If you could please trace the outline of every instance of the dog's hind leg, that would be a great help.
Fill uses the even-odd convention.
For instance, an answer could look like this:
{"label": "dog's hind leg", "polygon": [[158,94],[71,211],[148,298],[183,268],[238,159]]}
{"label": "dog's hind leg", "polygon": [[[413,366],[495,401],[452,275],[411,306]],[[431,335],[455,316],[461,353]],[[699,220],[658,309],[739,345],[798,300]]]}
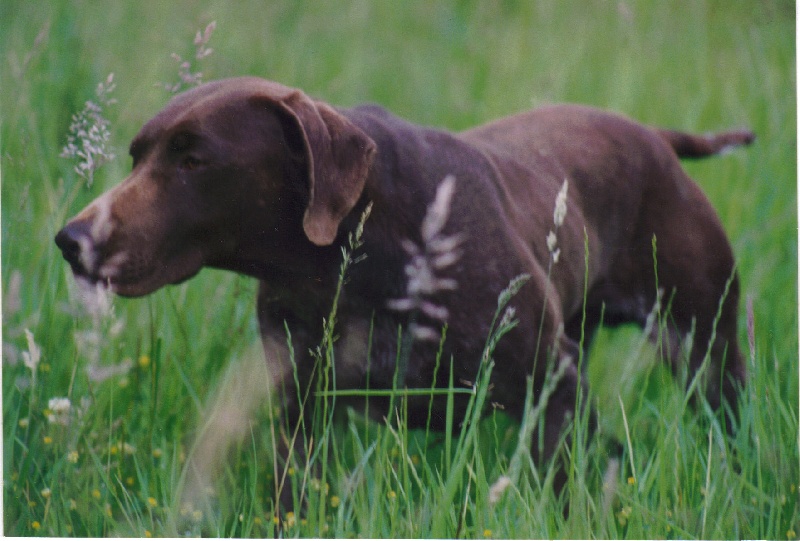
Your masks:
{"label": "dog's hind leg", "polygon": [[[675,372],[679,372],[682,364],[688,360],[688,390],[704,389],[706,400],[713,409],[719,409],[726,401],[732,415],[727,424],[735,418],[739,388],[746,382],[746,368],[738,345],[737,332],[737,318],[739,299],[739,286],[732,250],[721,224],[709,202],[694,183],[680,171],[684,177],[678,186],[685,191],[681,197],[671,197],[668,204],[661,206],[652,223],[655,237],[655,267],[650,269],[651,275],[656,268],[658,289],[663,290],[668,332],[662,335],[662,346]],[[686,342],[687,336],[691,336],[691,343]]]}
{"label": "dog's hind leg", "polygon": [[[714,411],[727,404],[733,417],[725,421],[729,428],[736,415],[738,393],[746,378],[746,369],[737,340],[738,277],[732,272],[729,278],[716,290],[717,294],[687,290],[685,283],[681,293],[677,290],[660,329],[653,329],[651,336],[660,346],[661,353],[671,364],[674,373],[679,373],[687,366],[686,377],[687,391],[703,390],[707,401]],[[702,303],[707,307],[703,310],[696,310],[697,303]]]}

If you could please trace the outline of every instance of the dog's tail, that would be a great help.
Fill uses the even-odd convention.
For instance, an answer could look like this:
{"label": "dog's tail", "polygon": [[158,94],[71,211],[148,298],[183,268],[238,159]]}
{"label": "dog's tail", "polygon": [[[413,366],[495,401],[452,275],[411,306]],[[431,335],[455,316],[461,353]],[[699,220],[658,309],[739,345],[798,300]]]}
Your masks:
{"label": "dog's tail", "polygon": [[727,152],[737,147],[751,144],[755,139],[755,135],[752,131],[744,129],[703,135],[695,135],[682,132],[664,129],[657,129],[658,134],[669,143],[680,158],[702,158]]}

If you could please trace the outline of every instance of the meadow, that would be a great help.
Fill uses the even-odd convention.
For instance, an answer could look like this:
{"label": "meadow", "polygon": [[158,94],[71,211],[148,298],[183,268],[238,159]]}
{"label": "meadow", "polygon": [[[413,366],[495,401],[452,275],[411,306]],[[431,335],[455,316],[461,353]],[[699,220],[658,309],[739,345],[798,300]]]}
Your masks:
{"label": "meadow", "polygon": [[[3,1],[0,5],[0,173],[2,177],[2,276],[3,524],[5,535],[23,536],[448,537],[487,538],[799,538],[800,529],[800,453],[798,448],[797,133],[794,1],[695,1],[595,0],[579,3],[551,1],[269,2],[163,2]],[[758,136],[752,147],[685,165],[715,206],[733,244],[742,286],[740,341],[748,359],[749,380],[740,397],[740,427],[728,435],[708,407],[689,404],[682,384],[657,361],[657,353],[632,327],[601,331],[588,358],[592,401],[597,407],[602,432],[622,442],[622,454],[615,456],[577,420],[569,481],[560,499],[548,485],[553,470],[532,464],[518,446],[518,426],[489,406],[482,420],[444,435],[406,429],[401,417],[389,425],[367,422],[354,411],[332,429],[321,426],[320,455],[329,455],[321,479],[305,471],[289,471],[308,500],[307,510],[288,516],[274,514],[274,407],[256,399],[265,378],[254,310],[257,285],[253,279],[213,270],[139,300],[98,296],[86,304],[52,238],[68,218],[127,174],[127,144],[140,127],[169,100],[182,72],[207,80],[253,74],[300,88],[312,96],[343,107],[373,101],[414,122],[456,130],[549,102],[579,102],[618,111],[645,123],[697,132],[749,126]],[[100,105],[108,130],[104,165],[93,171],[91,183],[75,169],[80,159],[62,157],[74,119],[88,100]],[[220,409],[240,407],[247,413],[238,441],[211,449],[209,487],[194,486],[190,469],[220,430]],[[198,60],[193,39],[215,21],[204,45],[212,51]],[[478,385],[474,400],[478,410],[487,389]],[[514,481],[499,495],[497,481],[505,476]],[[241,390],[256,393],[248,411]],[[102,98],[95,92],[113,74]]]}

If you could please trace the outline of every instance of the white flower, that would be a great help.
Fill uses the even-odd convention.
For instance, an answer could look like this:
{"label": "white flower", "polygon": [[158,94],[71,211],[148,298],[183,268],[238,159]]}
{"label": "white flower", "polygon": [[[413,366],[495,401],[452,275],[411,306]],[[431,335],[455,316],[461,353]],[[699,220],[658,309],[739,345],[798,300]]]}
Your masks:
{"label": "white flower", "polygon": [[49,400],[48,404],[48,408],[55,413],[60,413],[69,411],[71,407],[71,402],[69,398],[60,398],[56,397]]}
{"label": "white flower", "polygon": [[51,398],[48,403],[48,410],[51,412],[47,415],[49,423],[58,424],[65,426],[69,424],[69,417],[72,405],[69,398],[57,398]]}

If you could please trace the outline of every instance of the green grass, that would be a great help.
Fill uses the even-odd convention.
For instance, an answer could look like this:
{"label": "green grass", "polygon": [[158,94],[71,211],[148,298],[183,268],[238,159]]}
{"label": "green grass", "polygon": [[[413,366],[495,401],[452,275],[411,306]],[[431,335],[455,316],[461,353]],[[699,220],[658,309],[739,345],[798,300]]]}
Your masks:
{"label": "green grass", "polygon": [[[137,300],[114,299],[113,313],[94,318],[80,311],[70,275],[51,239],[66,219],[124,176],[130,163],[124,149],[137,130],[170,96],[155,84],[178,80],[172,51],[189,58],[195,31],[216,19],[212,55],[201,63],[206,80],[248,74],[275,79],[339,106],[374,101],[413,121],[457,130],[544,102],[573,101],[618,110],[646,123],[701,132],[749,125],[759,136],[752,148],[686,166],[717,208],[736,252],[743,293],[753,299],[755,350],[749,358],[750,382],[741,396],[742,428],[728,437],[705,408],[684,407],[684,393],[633,328],[600,332],[589,360],[590,381],[602,428],[625,444],[616,469],[597,440],[573,447],[573,470],[566,492],[571,508],[567,518],[547,484],[548,469],[521,464],[522,475],[497,504],[489,504],[489,487],[514,463],[518,427],[494,410],[461,437],[407,430],[401,420],[391,428],[366,422],[354,413],[335,427],[325,479],[315,481],[306,471],[295,471],[309,499],[308,513],[284,521],[284,536],[447,537],[796,538],[800,532],[798,426],[797,205],[794,3],[781,0],[669,2],[464,2],[436,2],[196,2],[3,2],[0,6],[3,348],[3,506],[5,535],[203,535],[265,536],[274,534],[271,408],[262,406],[217,475],[210,507],[190,507],[179,499],[197,437],[209,423],[215,397],[236,382],[238,367],[260,360],[254,311],[256,284],[250,279],[208,269],[191,281]],[[118,158],[98,171],[91,189],[72,170],[74,163],[59,157],[72,117],[111,71],[115,74],[117,103],[106,110]],[[69,396],[74,411],[67,427],[48,421],[49,400]],[[85,369],[94,356],[108,367],[130,362],[124,373],[102,381],[91,381]],[[35,378],[23,362],[27,328],[42,352]],[[740,338],[748,352],[743,301]]]}

